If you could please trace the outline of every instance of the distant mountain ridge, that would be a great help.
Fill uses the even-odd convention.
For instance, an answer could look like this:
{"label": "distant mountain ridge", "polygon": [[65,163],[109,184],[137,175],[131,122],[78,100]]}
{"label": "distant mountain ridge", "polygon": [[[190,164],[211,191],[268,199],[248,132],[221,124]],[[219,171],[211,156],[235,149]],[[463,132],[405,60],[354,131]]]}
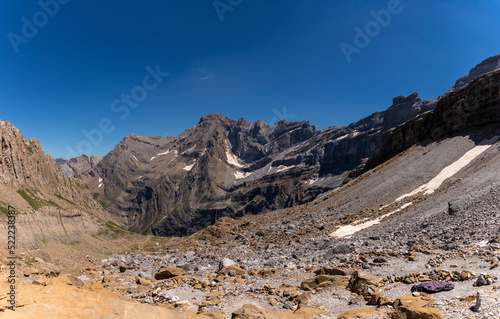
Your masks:
{"label": "distant mountain ridge", "polygon": [[[197,125],[185,131],[177,137],[141,137],[133,134],[126,137],[92,169],[81,176],[95,196],[117,219],[122,225],[134,231],[165,236],[187,235],[210,225],[218,218],[225,216],[234,217],[284,208],[311,201],[319,195],[342,184],[351,170],[363,171],[364,164],[382,147],[384,134],[392,132],[402,124],[434,109],[442,97],[429,100],[421,100],[416,92],[408,96],[399,96],[393,99],[393,105],[383,112],[378,112],[347,126],[333,126],[320,131],[307,121],[291,123],[283,120],[271,126],[261,121],[250,123],[242,118],[236,121],[221,115],[211,114],[202,117]],[[458,80],[451,91],[466,87],[473,79],[482,74],[499,68],[500,55],[486,60],[470,71],[469,75]]]}
{"label": "distant mountain ridge", "polygon": [[92,156],[90,157],[85,154],[68,160],[66,160],[58,157],[55,161],[62,171],[66,176],[71,177],[80,174],[89,170],[96,166],[102,159],[103,157]]}
{"label": "distant mountain ridge", "polygon": [[458,79],[454,85],[447,93],[449,93],[463,88],[476,78],[481,75],[496,70],[500,69],[500,55],[496,55],[485,60],[480,63],[470,70],[469,74]]}

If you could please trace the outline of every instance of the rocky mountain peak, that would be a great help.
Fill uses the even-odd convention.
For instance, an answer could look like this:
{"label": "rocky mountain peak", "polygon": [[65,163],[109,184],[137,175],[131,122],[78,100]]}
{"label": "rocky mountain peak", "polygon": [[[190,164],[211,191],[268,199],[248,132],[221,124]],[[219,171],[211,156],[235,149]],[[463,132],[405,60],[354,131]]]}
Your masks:
{"label": "rocky mountain peak", "polygon": [[244,126],[246,127],[250,125],[250,122],[246,121],[242,116],[238,121],[237,124],[239,126]]}
{"label": "rocky mountain peak", "polygon": [[203,122],[208,122],[222,124],[231,122],[235,122],[235,121],[223,115],[218,114],[214,113],[212,113],[201,117],[200,120],[198,124],[205,123]]}
{"label": "rocky mountain peak", "polygon": [[76,157],[69,160],[65,160],[61,158],[56,159],[56,163],[61,169],[64,175],[71,177],[82,173],[88,171],[97,165],[104,157],[93,156],[95,155],[90,156],[83,154],[80,156]]}
{"label": "rocky mountain peak", "polygon": [[266,123],[260,120],[257,120],[251,124],[251,129],[256,130],[261,130],[270,129],[271,127]]}
{"label": "rocky mountain peak", "polygon": [[470,70],[469,74],[458,79],[455,84],[447,93],[455,91],[460,89],[466,86],[473,80],[477,77],[483,74],[488,73],[492,71],[500,69],[500,55],[496,55],[485,60],[480,63]]}
{"label": "rocky mountain peak", "polygon": [[399,104],[410,102],[410,103],[414,103],[421,100],[419,97],[417,92],[415,92],[410,95],[406,97],[407,96],[398,96],[393,98],[393,106],[395,106]]}

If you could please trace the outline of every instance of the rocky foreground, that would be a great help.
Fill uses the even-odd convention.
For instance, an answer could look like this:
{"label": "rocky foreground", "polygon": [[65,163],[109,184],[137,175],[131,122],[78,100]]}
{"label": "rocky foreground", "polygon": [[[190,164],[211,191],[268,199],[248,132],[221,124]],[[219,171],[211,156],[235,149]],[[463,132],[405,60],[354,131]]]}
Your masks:
{"label": "rocky foreground", "polygon": [[[500,275],[499,260],[500,248],[497,244],[491,243],[481,248],[452,251],[427,250],[416,243],[404,251],[390,249],[347,253],[342,245],[326,252],[334,254],[336,262],[323,262],[304,263],[299,259],[271,267],[262,254],[252,256],[257,262],[251,265],[243,259],[235,261],[227,258],[214,258],[208,254],[178,250],[163,250],[115,255],[100,261],[89,260],[86,270],[79,275],[62,274],[59,268],[51,263],[51,257],[39,251],[28,251],[22,254],[24,268],[19,279],[16,313],[7,310],[7,285],[2,280],[2,288],[0,316],[30,318],[89,318],[342,318],[500,318],[500,290],[497,279]],[[453,283],[454,289],[431,294],[410,291],[414,285],[436,281]]]}
{"label": "rocky foreground", "polygon": [[[275,212],[259,216],[260,224],[249,217],[238,219],[222,218],[214,225],[190,237],[169,239],[153,237],[135,252],[126,252],[99,260],[88,256],[83,271],[66,275],[43,250],[23,251],[19,262],[20,272],[15,316],[7,308],[6,281],[2,280],[0,314],[9,318],[130,318],[413,318],[500,318],[499,258],[500,254],[498,184],[471,199],[450,202],[449,210],[426,220],[426,231],[410,233],[411,223],[392,223],[390,232],[382,226],[356,233],[350,238],[333,238],[327,235],[333,227],[320,212],[304,214],[300,210]],[[436,293],[411,290],[414,286],[431,282],[447,283],[447,289]],[[8,275],[4,266],[3,277]]]}

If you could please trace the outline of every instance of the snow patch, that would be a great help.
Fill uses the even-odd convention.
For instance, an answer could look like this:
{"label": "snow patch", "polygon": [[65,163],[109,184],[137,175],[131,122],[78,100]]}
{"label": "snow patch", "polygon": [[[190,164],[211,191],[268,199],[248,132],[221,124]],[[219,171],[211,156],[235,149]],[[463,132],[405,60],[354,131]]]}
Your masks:
{"label": "snow patch", "polygon": [[[396,199],[394,202],[395,203],[404,199],[422,192],[426,195],[431,194],[442,185],[443,182],[457,173],[497,142],[500,138],[500,136],[495,136],[495,137],[481,142],[475,147],[467,152],[459,159],[446,167],[435,177],[425,184],[417,188],[413,191],[402,196]],[[398,209],[370,221],[365,222],[361,221],[346,226],[342,226],[329,235],[332,237],[339,238],[350,236],[359,231],[380,223],[381,220],[395,213],[400,211],[413,204],[412,201],[403,205]],[[487,244],[486,240],[478,243],[479,246],[483,246]],[[384,205],[379,209],[383,209],[390,205]]]}
{"label": "snow patch", "polygon": [[496,136],[492,138],[481,142],[477,146],[470,150],[466,153],[459,159],[453,163],[444,168],[439,174],[427,183],[417,188],[411,192],[403,195],[395,200],[399,201],[403,199],[417,194],[423,191],[425,195],[432,194],[435,190],[439,188],[445,180],[453,176],[470,163],[476,158],[488,149],[497,142],[500,136]]}
{"label": "snow patch", "polygon": [[296,165],[290,166],[288,166],[280,165],[276,171],[276,173],[277,173],[288,170],[292,168],[297,167]]}
{"label": "snow patch", "polygon": [[379,217],[373,220],[358,224],[354,223],[346,226],[342,226],[334,232],[329,235],[332,237],[341,238],[352,235],[357,232],[364,229],[368,228],[381,222],[381,220],[387,217],[404,209],[412,204],[412,201],[401,206],[400,208]]}
{"label": "snow patch", "polygon": [[[160,156],[166,155],[172,152],[170,150],[169,148],[166,152],[159,153],[151,158],[150,161],[151,161],[157,157]],[[178,151],[176,150],[174,150],[175,155],[179,154],[178,153]]]}
{"label": "snow patch", "polygon": [[336,138],[336,141],[339,141],[344,139],[348,137],[349,135],[350,134],[345,134],[347,135],[344,135],[338,138]]}
{"label": "snow patch", "polygon": [[191,151],[195,149],[196,146],[194,146],[182,152],[182,154],[184,154]]}
{"label": "snow patch", "polygon": [[195,163],[191,164],[193,165],[188,165],[183,168],[185,171],[189,171],[194,167]]}
{"label": "snow patch", "polygon": [[360,134],[360,132],[358,131],[354,131],[354,132],[347,134],[335,139],[335,141],[339,141],[349,137],[352,138],[353,138]]}
{"label": "snow patch", "polygon": [[308,179],[310,180],[306,181],[307,185],[310,185],[316,182],[317,180],[318,182],[318,178],[314,178],[312,179]]}
{"label": "snow patch", "polygon": [[227,163],[228,162],[230,164],[241,168],[245,166],[238,161],[240,161],[238,157],[230,152],[226,150]]}
{"label": "snow patch", "polygon": [[98,188],[101,188],[103,185],[103,180],[100,176],[99,179],[99,183]]}
{"label": "snow patch", "polygon": [[243,172],[237,171],[234,173],[235,179],[242,179],[247,177],[253,174],[250,172]]}
{"label": "snow patch", "polygon": [[138,160],[133,154],[132,157],[135,161],[139,161]]}

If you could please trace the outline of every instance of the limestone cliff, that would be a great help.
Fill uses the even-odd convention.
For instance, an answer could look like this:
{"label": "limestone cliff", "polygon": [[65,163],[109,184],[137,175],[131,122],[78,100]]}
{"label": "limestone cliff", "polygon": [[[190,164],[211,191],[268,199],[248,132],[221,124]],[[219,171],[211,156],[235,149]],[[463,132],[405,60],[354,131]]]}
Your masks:
{"label": "limestone cliff", "polygon": [[65,242],[77,240],[79,234],[84,233],[90,234],[98,232],[102,224],[111,218],[107,212],[93,199],[85,185],[82,181],[64,176],[52,157],[46,155],[36,139],[25,140],[19,130],[11,122],[1,121],[0,129],[0,242],[7,242],[6,220],[8,206],[14,206],[18,214],[16,220],[17,235],[16,240],[18,246],[35,248],[45,238],[50,238]]}
{"label": "limestone cliff", "polygon": [[431,141],[437,141],[455,134],[464,132],[475,127],[500,126],[500,70],[496,70],[478,77],[467,86],[459,90],[450,92],[442,98],[433,111],[423,114],[384,134],[381,147],[371,159],[366,164],[365,171],[374,167],[384,162],[399,153],[418,143],[427,143]]}

